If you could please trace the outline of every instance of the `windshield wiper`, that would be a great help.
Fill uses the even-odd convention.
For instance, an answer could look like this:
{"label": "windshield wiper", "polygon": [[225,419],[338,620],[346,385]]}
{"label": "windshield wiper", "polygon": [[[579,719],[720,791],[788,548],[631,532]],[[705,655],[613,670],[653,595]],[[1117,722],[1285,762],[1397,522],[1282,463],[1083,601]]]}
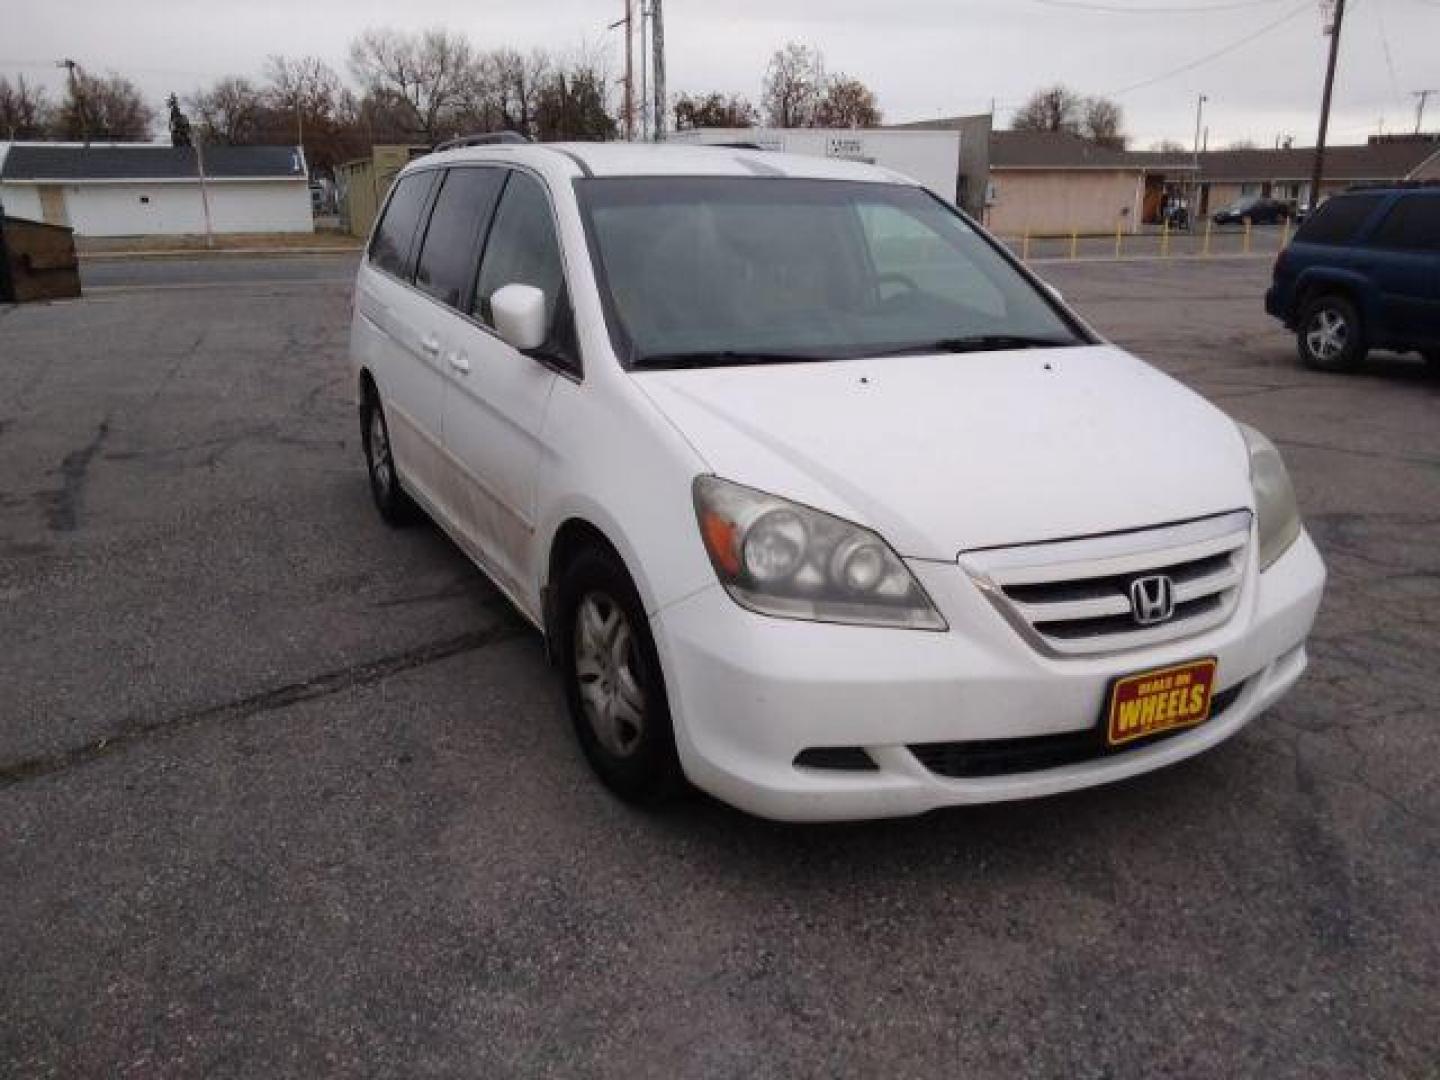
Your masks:
{"label": "windshield wiper", "polygon": [[637,368],[692,368],[768,364],[825,362],[833,360],[834,356],[767,351],[731,350],[702,351],[647,354],[638,357],[632,365]]}
{"label": "windshield wiper", "polygon": [[907,346],[876,355],[898,355],[936,353],[961,353],[1036,348],[1053,348],[1080,345],[1075,339],[1013,334],[984,334],[937,339],[929,342]]}

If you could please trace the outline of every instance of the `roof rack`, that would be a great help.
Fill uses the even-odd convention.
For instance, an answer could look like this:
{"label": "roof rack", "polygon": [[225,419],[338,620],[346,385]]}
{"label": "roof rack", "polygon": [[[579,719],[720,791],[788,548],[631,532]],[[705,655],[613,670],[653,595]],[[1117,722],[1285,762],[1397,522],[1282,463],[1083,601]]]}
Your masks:
{"label": "roof rack", "polygon": [[432,152],[437,152],[472,146],[507,144],[526,144],[532,141],[526,135],[510,130],[503,130],[494,132],[472,134],[451,139],[438,144],[434,147]]}
{"label": "roof rack", "polygon": [[1415,180],[1382,181],[1363,182],[1350,185],[1346,190],[1351,191],[1440,188],[1440,179],[1419,179]]}

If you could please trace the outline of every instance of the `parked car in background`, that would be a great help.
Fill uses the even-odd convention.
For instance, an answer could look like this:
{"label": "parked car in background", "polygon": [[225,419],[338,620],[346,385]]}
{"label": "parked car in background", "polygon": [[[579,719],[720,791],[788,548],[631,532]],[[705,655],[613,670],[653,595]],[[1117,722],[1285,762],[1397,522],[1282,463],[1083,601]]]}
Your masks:
{"label": "parked car in background", "polygon": [[1278,256],[1265,300],[1266,311],[1296,333],[1300,359],[1310,367],[1331,371],[1354,370],[1372,348],[1419,352],[1440,371],[1440,184],[1361,189],[1330,197],[1300,227],[1293,242]]}
{"label": "parked car in background", "polygon": [[1181,384],[1103,340],[998,242],[950,204],[892,172],[851,161],[742,150],[613,144],[473,145],[420,157],[398,176],[357,275],[350,357],[372,494],[383,519],[399,524],[423,507],[543,634],[560,673],[579,746],[602,781],[626,799],[652,802],[688,780],[738,807],[775,819],[814,820],[907,815],[949,805],[1035,797],[1123,779],[1199,754],[1242,729],[1300,678],[1325,575],[1276,447]]}
{"label": "parked car in background", "polygon": [[1216,225],[1243,224],[1247,222],[1253,225],[1281,223],[1294,215],[1290,204],[1280,200],[1259,196],[1248,196],[1239,199],[1214,213],[1212,219]]}

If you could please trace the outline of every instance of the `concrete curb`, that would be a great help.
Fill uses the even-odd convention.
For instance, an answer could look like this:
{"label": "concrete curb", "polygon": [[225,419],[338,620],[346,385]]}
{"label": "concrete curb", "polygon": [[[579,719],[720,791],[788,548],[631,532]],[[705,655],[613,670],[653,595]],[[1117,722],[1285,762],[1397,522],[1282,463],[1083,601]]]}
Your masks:
{"label": "concrete curb", "polygon": [[362,246],[349,247],[220,249],[178,249],[92,252],[77,252],[77,258],[81,261],[120,261],[240,257],[251,256],[267,257],[300,256],[351,256],[359,254],[363,250]]}

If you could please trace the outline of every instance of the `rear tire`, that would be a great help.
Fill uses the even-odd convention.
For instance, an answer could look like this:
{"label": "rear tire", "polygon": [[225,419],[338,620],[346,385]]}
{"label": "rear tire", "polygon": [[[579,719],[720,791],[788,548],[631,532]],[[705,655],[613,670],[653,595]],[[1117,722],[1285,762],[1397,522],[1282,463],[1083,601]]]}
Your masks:
{"label": "rear tire", "polygon": [[1362,363],[1368,351],[1359,312],[1349,299],[1339,294],[1324,294],[1307,301],[1301,317],[1297,333],[1297,349],[1301,362],[1312,369],[1329,372],[1351,372]]}
{"label": "rear tire", "polygon": [[403,527],[415,523],[421,516],[419,509],[404,490],[396,468],[386,418],[377,393],[372,386],[366,388],[360,411],[362,445],[366,461],[372,497],[383,520],[393,527]]}
{"label": "rear tire", "polygon": [[684,789],[662,672],[644,608],[634,585],[617,556],[600,546],[584,548],[565,569],[559,578],[555,652],[558,657],[571,718],[584,755],[603,783],[620,798],[636,804],[652,805],[668,801]]}

